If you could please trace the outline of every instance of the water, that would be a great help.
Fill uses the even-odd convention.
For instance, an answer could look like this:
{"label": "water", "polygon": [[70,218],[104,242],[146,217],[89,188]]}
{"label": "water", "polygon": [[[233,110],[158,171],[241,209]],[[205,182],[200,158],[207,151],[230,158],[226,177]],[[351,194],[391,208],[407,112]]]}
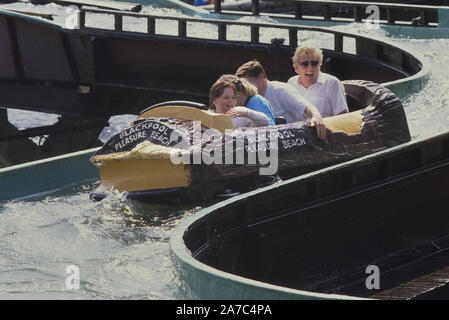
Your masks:
{"label": "water", "polygon": [[[125,200],[121,194],[113,194],[100,203],[89,200],[89,193],[97,188],[98,182],[68,188],[58,193],[32,200],[0,203],[0,298],[67,299],[190,299],[195,297],[179,279],[171,261],[168,241],[173,228],[199,208],[187,208],[143,205]],[[447,77],[449,61],[449,39],[420,40],[397,37],[391,38],[384,30],[367,30],[364,25],[350,24],[335,29],[391,40],[424,55],[432,65],[431,78],[423,90],[403,101],[413,139],[423,138],[449,130],[449,82]],[[9,109],[8,115],[11,122],[21,128],[54,123],[58,116]],[[103,142],[109,137],[128,125],[135,115],[125,115],[111,118],[109,127],[104,129],[100,137]],[[76,290],[67,289],[66,284],[67,277],[66,268],[71,265],[78,266],[80,273],[80,288]],[[300,41],[314,41],[326,47],[327,36],[318,36],[312,33],[300,33]],[[250,37],[246,29],[237,27],[229,31],[229,39]],[[206,37],[217,33],[215,27],[205,29],[201,26],[192,31],[199,36]],[[268,42],[272,37],[289,37],[272,29],[267,29],[261,38]],[[167,14],[173,14],[171,10],[146,7],[143,11]],[[166,23],[161,28],[167,29],[167,34],[176,33],[176,27]],[[135,21],[131,27],[138,30],[141,22]],[[102,20],[91,20],[91,23],[107,23]],[[57,10],[62,11],[57,5],[47,5]],[[256,17],[243,18],[258,21]]]}
{"label": "water", "polygon": [[[89,192],[97,188],[97,182],[70,188],[53,195],[31,201],[6,202],[0,205],[0,298],[14,299],[19,298],[46,299],[186,299],[194,297],[191,293],[185,290],[182,283],[177,277],[170,258],[168,242],[171,230],[184,218],[199,209],[166,206],[146,205],[124,199],[123,194],[112,194],[102,202],[94,202],[89,199]],[[78,290],[67,290],[66,281],[70,273],[66,273],[66,268],[72,265],[79,267],[80,283]]]}

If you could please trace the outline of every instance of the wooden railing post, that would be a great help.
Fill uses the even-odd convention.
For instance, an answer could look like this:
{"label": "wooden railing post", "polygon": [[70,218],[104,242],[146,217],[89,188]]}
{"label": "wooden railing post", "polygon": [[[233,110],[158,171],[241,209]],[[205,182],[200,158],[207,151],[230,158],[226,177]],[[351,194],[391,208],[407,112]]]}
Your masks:
{"label": "wooden railing post", "polygon": [[123,16],[120,14],[114,14],[114,27],[115,31],[122,31],[123,29]]}
{"label": "wooden railing post", "polygon": [[428,25],[429,21],[429,15],[427,11],[426,10],[422,10],[420,13],[420,17],[421,21],[420,21],[422,25]]}
{"label": "wooden railing post", "polygon": [[150,34],[154,35],[156,33],[155,22],[155,18],[149,17],[147,19],[147,30],[148,34]]}
{"label": "wooden railing post", "polygon": [[214,11],[217,13],[221,13],[222,9],[221,2],[221,0],[218,0],[214,1]]}
{"label": "wooden railing post", "polygon": [[331,21],[331,14],[330,5],[324,5],[323,8],[323,16],[325,21]]}
{"label": "wooden railing post", "polygon": [[84,28],[85,26],[85,11],[81,10],[80,9],[79,16],[79,25],[80,29]]}
{"label": "wooden railing post", "polygon": [[253,25],[251,25],[251,43],[259,43],[259,26]]}
{"label": "wooden railing post", "polygon": [[185,38],[187,35],[187,21],[183,19],[179,19],[181,20],[178,20],[178,33],[179,37]]}
{"label": "wooden railing post", "polygon": [[252,0],[251,7],[252,14],[256,16],[260,15],[260,11],[259,0]]}
{"label": "wooden railing post", "polygon": [[339,34],[335,34],[334,37],[334,50],[337,52],[343,52],[343,36]]}
{"label": "wooden railing post", "polygon": [[393,24],[395,23],[394,10],[391,8],[386,8],[386,15],[387,23],[389,24]]}
{"label": "wooden railing post", "polygon": [[223,23],[218,25],[218,40],[222,41],[226,41],[227,39],[227,28],[226,24]]}
{"label": "wooden railing post", "polygon": [[296,48],[298,45],[298,40],[297,29],[295,28],[289,28],[289,46],[293,48]]}
{"label": "wooden railing post", "polygon": [[353,15],[355,22],[361,22],[362,20],[361,15],[361,11],[359,7],[355,6],[353,8]]}
{"label": "wooden railing post", "polygon": [[302,17],[302,7],[301,3],[297,2],[295,2],[295,18],[297,19],[301,19]]}

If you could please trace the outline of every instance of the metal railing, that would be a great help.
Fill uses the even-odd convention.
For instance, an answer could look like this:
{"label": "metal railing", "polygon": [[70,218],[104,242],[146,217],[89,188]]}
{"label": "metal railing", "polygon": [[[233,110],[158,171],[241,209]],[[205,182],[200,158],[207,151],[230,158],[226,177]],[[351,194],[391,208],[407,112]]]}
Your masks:
{"label": "metal railing", "polygon": [[[312,0],[291,0],[294,7],[294,19],[301,19],[325,21],[334,21],[340,16],[331,9],[347,8],[352,11],[352,18],[346,20],[357,22],[363,21],[366,8],[370,6],[375,6],[379,9],[380,15],[385,18],[381,20],[379,22],[380,24],[399,25],[409,24],[417,26],[430,26],[438,23],[438,6],[413,5],[407,4],[386,3],[353,1]],[[260,8],[259,0],[252,0],[250,10],[252,14],[257,16],[262,14]],[[409,21],[397,21],[398,14],[407,12],[416,15],[416,19]],[[222,5],[220,1],[215,1],[214,10],[217,13],[233,13],[232,10],[222,10]],[[320,8],[314,12],[313,16],[304,16],[304,9],[311,6]],[[292,15],[283,15],[288,19]],[[276,13],[276,17],[283,16]],[[264,15],[270,16],[270,13]]]}
{"label": "metal railing", "polygon": [[364,56],[370,59],[376,59],[382,62],[396,67],[402,70],[413,69],[412,74],[418,72],[421,64],[414,56],[404,50],[400,49],[381,41],[358,35],[323,28],[292,25],[293,24],[246,22],[231,20],[200,18],[196,18],[184,16],[173,16],[151,15],[137,13],[97,9],[83,8],[80,12],[80,30],[87,30],[102,29],[104,28],[86,26],[86,13],[105,14],[114,16],[114,31],[131,34],[138,33],[123,30],[123,17],[128,17],[141,18],[146,20],[146,34],[153,36],[166,36],[168,35],[156,31],[156,20],[177,21],[178,25],[177,35],[171,36],[183,39],[197,39],[197,37],[188,35],[189,23],[205,23],[217,26],[218,32],[218,36],[214,39],[207,39],[223,42],[245,42],[242,40],[228,40],[228,28],[231,26],[244,26],[250,28],[250,44],[267,44],[260,41],[261,29],[266,28],[277,29],[287,31],[289,40],[287,46],[282,40],[276,45],[294,48],[298,47],[298,31],[307,31],[324,33],[333,35],[334,42],[334,46],[333,50],[337,52],[345,52],[344,43],[346,39],[355,39],[356,54],[360,56]]}

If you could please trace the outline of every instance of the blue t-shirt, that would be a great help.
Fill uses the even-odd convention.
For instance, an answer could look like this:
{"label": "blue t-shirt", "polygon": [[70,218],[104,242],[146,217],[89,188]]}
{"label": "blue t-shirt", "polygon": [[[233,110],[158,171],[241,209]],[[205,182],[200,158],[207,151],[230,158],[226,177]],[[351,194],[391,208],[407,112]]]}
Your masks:
{"label": "blue t-shirt", "polygon": [[246,105],[247,108],[257,111],[261,112],[267,115],[269,119],[269,124],[271,125],[275,125],[275,120],[274,113],[272,107],[270,103],[267,99],[262,96],[257,94],[257,95],[252,96],[248,101]]}

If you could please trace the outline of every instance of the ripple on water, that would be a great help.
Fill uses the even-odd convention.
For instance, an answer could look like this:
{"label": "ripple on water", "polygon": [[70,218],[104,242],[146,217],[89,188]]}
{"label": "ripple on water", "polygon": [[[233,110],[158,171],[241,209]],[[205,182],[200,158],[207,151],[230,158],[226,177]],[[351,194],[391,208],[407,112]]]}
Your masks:
{"label": "ripple on water", "polygon": [[[89,199],[89,192],[79,186],[74,189],[83,190],[69,195],[48,196],[38,201],[16,201],[3,203],[0,207],[0,295],[7,297],[72,298],[119,298],[172,299],[177,298],[182,289],[171,262],[168,241],[171,229],[185,217],[193,212],[179,207],[138,205],[124,198],[122,194],[112,194],[102,202],[94,202]],[[80,271],[80,289],[75,292],[66,289],[66,268],[70,265],[77,265]],[[92,183],[91,190],[96,186]]]}

